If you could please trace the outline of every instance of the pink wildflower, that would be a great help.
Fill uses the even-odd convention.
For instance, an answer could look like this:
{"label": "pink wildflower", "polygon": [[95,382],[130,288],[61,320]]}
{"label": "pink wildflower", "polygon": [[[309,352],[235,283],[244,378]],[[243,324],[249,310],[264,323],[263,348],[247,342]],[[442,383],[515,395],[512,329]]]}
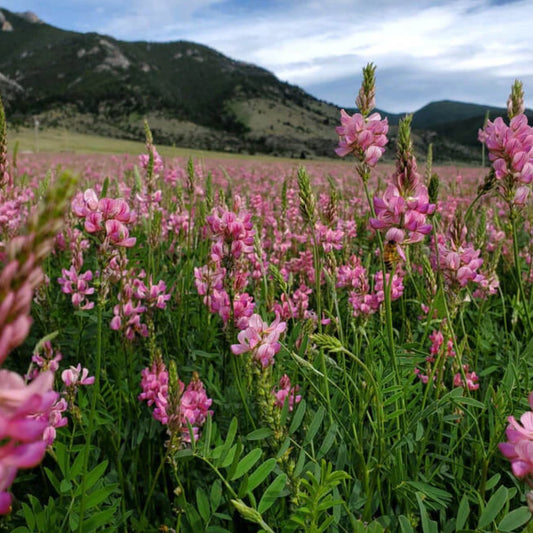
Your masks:
{"label": "pink wildflower", "polygon": [[388,140],[386,136],[388,132],[388,122],[386,118],[382,120],[379,113],[374,113],[367,117],[363,117],[361,113],[356,113],[352,116],[348,115],[343,108],[341,111],[341,126],[336,127],[336,131],[339,136],[339,146],[335,151],[339,156],[344,157],[352,152],[358,160],[365,163],[370,167],[374,167],[383,154]]}
{"label": "pink wildflower", "polygon": [[79,385],[89,385],[93,384],[95,380],[95,376],[89,377],[88,374],[89,372],[87,368],[82,368],[80,363],[76,367],[72,366],[68,369],[63,371],[61,375],[62,380],[67,387],[76,387]]}
{"label": "pink wildflower", "polygon": [[286,322],[280,322],[279,316],[269,325],[263,321],[260,315],[254,313],[249,320],[248,327],[240,332],[238,335],[239,344],[235,344],[231,346],[231,352],[237,355],[250,352],[254,360],[259,363],[265,368],[274,364],[274,355],[279,352],[281,347],[279,340],[280,335],[285,331],[286,326]]}
{"label": "pink wildflower", "polygon": [[[508,442],[500,443],[499,448],[503,455],[510,460],[513,473],[516,477],[524,477],[533,473],[533,411],[528,411],[521,416],[519,423],[513,415],[508,417],[509,424],[506,430],[506,434]],[[533,391],[528,398],[532,410],[533,410]]]}
{"label": "pink wildflower", "polygon": [[[475,390],[479,388],[479,384],[477,382],[479,378],[478,377],[475,372],[468,372],[468,365],[463,365],[463,369],[465,373],[466,383],[466,387],[470,390]],[[461,373],[456,373],[453,381],[454,387],[465,387],[465,379],[464,381]]]}
{"label": "pink wildflower", "polygon": [[285,374],[280,378],[278,390],[273,389],[272,393],[275,397],[275,406],[281,409],[284,405],[286,399],[288,396],[289,407],[289,411],[293,411],[294,405],[300,402],[302,397],[296,394],[299,390],[299,385],[291,386],[291,382],[289,377]]}
{"label": "pink wildflower", "polygon": [[93,308],[95,304],[87,299],[87,296],[93,295],[95,291],[94,287],[90,287],[89,284],[93,278],[93,273],[89,270],[82,274],[76,271],[74,265],[71,265],[70,270],[62,269],[62,276],[57,280],[63,293],[71,295],[71,300],[74,307],[85,310],[88,310]]}

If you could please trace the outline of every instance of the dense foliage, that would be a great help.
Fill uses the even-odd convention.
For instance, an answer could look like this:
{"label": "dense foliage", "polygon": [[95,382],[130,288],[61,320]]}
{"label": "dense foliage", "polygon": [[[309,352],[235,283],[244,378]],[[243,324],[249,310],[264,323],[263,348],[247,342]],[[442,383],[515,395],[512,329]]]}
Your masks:
{"label": "dense foliage", "polygon": [[[0,397],[5,456],[17,458],[3,473],[0,502],[4,531],[34,531],[337,531],[382,532],[519,531],[531,519],[524,485],[533,470],[530,412],[515,420],[527,410],[532,378],[533,219],[528,197],[531,141],[526,118],[511,109],[512,123],[489,122],[481,135],[495,169],[431,168],[431,157],[424,172],[417,170],[407,117],[400,126],[396,168],[378,165],[388,125],[370,112],[373,104],[369,87],[359,95],[363,114],[341,119],[341,153],[356,155],[356,165],[315,163],[304,169],[285,163],[161,160],[147,131],[147,153],[139,157],[53,156],[25,155],[2,160],[0,218],[3,240],[0,297],[3,388]],[[30,445],[33,460],[22,461]],[[64,168],[78,177],[75,186]],[[26,373],[24,384],[13,376]]]}

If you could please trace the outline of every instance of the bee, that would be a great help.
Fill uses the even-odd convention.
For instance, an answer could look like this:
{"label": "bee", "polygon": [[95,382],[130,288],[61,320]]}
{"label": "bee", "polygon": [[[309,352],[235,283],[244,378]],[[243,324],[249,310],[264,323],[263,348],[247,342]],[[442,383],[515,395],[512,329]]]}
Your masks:
{"label": "bee", "polygon": [[388,271],[393,270],[394,266],[399,262],[401,258],[399,253],[397,249],[397,244],[394,240],[390,240],[385,243],[383,257],[385,265]]}

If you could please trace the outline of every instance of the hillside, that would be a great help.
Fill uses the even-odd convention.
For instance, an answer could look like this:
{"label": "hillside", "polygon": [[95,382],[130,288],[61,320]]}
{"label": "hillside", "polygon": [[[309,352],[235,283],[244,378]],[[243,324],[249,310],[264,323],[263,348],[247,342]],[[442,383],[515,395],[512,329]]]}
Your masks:
{"label": "hillside", "polygon": [[83,131],[127,138],[139,138],[143,136],[142,120],[145,115],[149,119],[155,138],[162,143],[236,151],[276,152],[286,155],[331,155],[336,142],[334,125],[338,119],[338,108],[315,99],[297,87],[281,82],[271,73],[261,68],[228,58],[212,49],[198,44],[180,41],[169,43],[123,42],[94,33],[82,34],[58,29],[42,22],[31,22],[16,14],[2,10],[13,31],[0,31],[0,71],[6,78],[6,84],[0,83],[0,89],[13,119],[24,120],[30,116],[38,116],[41,124],[67,127]]}
{"label": "hillside", "polygon": [[[337,140],[335,128],[339,121],[339,107],[316,99],[298,87],[280,81],[271,72],[256,66],[229,58],[203,45],[182,41],[164,43],[126,42],[95,33],[79,33],[56,28],[41,21],[31,13],[18,14],[2,9],[0,16],[0,89],[11,122],[32,126],[36,117],[42,127],[59,127],[79,132],[136,140],[143,138],[143,118],[148,119],[157,143],[230,152],[263,153],[293,157],[333,156]],[[436,160],[458,159],[466,161],[479,159],[480,150],[476,130],[482,125],[487,106],[444,101],[429,104],[414,114],[415,144],[420,154],[424,154],[430,141],[434,143]],[[392,126],[390,146],[394,146],[395,125],[402,115],[383,112]],[[506,114],[504,109],[490,108],[491,115]],[[387,149],[387,159],[393,158],[393,149]]]}

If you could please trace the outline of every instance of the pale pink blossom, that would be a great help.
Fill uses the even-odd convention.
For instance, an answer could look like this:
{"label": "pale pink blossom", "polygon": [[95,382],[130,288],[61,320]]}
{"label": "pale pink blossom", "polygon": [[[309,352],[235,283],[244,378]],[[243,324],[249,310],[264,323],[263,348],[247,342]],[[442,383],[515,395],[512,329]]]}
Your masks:
{"label": "pale pink blossom", "polygon": [[235,344],[231,346],[231,352],[237,355],[250,352],[253,360],[259,363],[264,368],[274,364],[274,355],[279,352],[281,346],[279,342],[280,335],[286,330],[286,323],[280,321],[279,315],[270,325],[263,321],[260,315],[255,314],[250,317],[247,328],[239,332],[238,337],[239,344]]}
{"label": "pale pink blossom", "polygon": [[280,378],[278,390],[273,389],[272,393],[275,397],[275,406],[282,409],[286,400],[288,397],[289,407],[289,411],[293,411],[294,405],[300,402],[302,398],[301,395],[296,394],[298,393],[300,387],[298,385],[292,386],[290,379],[286,374]]}

